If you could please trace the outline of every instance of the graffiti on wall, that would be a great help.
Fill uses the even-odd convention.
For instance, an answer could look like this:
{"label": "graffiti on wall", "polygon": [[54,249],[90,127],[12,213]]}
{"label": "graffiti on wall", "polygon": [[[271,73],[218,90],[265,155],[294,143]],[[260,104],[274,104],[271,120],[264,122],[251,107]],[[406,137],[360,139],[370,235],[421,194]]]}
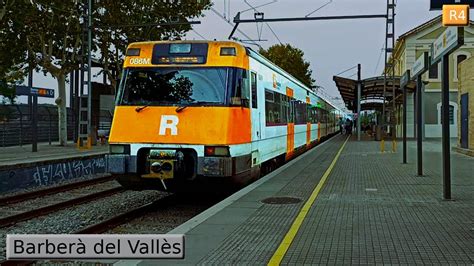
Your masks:
{"label": "graffiti on wall", "polygon": [[88,160],[84,161],[75,161],[63,163],[42,166],[36,167],[36,170],[33,175],[33,178],[37,186],[42,186],[49,185],[71,179],[92,175],[99,173],[103,173],[105,170],[105,158],[96,158]]}
{"label": "graffiti on wall", "polygon": [[106,172],[106,161],[104,157],[100,157],[78,160],[67,161],[59,163],[49,164],[27,168],[21,168],[4,171],[0,171],[0,192],[10,192],[22,189],[37,187],[48,186],[63,182],[68,180],[90,176]]}

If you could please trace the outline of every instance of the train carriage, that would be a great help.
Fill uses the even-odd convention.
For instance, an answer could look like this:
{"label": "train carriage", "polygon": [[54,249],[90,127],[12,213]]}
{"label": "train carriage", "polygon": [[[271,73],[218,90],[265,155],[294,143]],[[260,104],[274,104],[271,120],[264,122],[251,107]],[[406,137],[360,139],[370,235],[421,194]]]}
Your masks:
{"label": "train carriage", "polygon": [[344,114],[328,101],[317,95],[290,75],[253,50],[238,43],[226,41],[165,41],[133,43],[127,49],[123,74],[116,100],[116,107],[110,135],[110,154],[107,158],[110,173],[115,174],[122,185],[136,189],[155,189],[176,191],[201,180],[208,182],[227,182],[238,185],[244,184],[308,149],[338,130],[337,121]]}

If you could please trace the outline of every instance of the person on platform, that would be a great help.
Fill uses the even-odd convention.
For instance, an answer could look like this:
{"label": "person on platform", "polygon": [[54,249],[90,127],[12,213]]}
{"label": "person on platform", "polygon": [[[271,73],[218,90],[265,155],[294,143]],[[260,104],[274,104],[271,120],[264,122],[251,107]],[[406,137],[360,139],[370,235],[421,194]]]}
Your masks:
{"label": "person on platform", "polygon": [[340,134],[344,134],[344,122],[341,116],[339,119],[338,125],[339,123]]}
{"label": "person on platform", "polygon": [[348,135],[352,135],[352,130],[353,124],[351,120],[347,118],[346,120],[345,127],[347,136]]}

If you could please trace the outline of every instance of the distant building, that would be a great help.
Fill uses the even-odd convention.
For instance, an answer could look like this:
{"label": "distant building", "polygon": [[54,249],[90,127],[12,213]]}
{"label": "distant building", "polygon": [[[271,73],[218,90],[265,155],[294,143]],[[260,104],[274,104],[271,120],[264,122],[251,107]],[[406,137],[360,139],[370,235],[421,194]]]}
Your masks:
{"label": "distant building", "polygon": [[[441,19],[441,15],[401,35],[398,39],[394,49],[392,61],[394,57],[395,75],[400,76],[404,74],[424,52],[430,52],[431,44],[443,33],[446,28],[442,26]],[[431,67],[429,71],[423,75],[423,80],[425,84],[423,98],[423,107],[425,128],[424,133],[424,137],[441,137],[441,66],[440,63]],[[457,116],[459,111],[458,96],[458,64],[474,55],[474,26],[472,21],[471,25],[465,28],[465,45],[450,55],[449,66],[450,88],[450,133],[453,138],[458,136],[458,121]],[[407,108],[407,131],[408,137],[414,137],[414,94],[409,94]],[[398,124],[397,129],[397,135],[401,137],[401,123],[402,119],[401,114],[401,110],[398,110],[397,119]]]}

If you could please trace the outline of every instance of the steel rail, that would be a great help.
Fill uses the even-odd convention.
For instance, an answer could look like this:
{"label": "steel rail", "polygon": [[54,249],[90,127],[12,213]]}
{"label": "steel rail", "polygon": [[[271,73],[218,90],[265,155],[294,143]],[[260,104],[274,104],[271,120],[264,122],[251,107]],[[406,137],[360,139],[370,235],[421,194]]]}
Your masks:
{"label": "steel rail", "polygon": [[[103,233],[113,228],[117,227],[130,221],[134,219],[138,218],[151,211],[154,211],[163,208],[168,207],[170,203],[174,202],[177,197],[175,194],[173,194],[162,198],[161,198],[153,202],[142,205],[138,207],[115,216],[111,218],[84,228],[74,232],[71,234],[98,234]],[[0,260],[0,265],[10,266],[11,265],[32,265],[38,262],[38,260]]]}
{"label": "steel rail", "polygon": [[153,202],[145,204],[128,211],[124,212],[104,221],[89,226],[79,230],[72,234],[98,234],[103,233],[111,229],[115,228],[132,220],[140,217],[149,212],[157,210],[168,207],[172,203],[176,201],[177,197],[175,194],[173,194],[159,199]]}
{"label": "steel rail", "polygon": [[122,187],[116,187],[111,189],[105,190],[95,193],[89,194],[84,196],[71,199],[58,203],[50,205],[36,209],[5,217],[0,219],[0,228],[1,228],[15,224],[19,222],[46,215],[47,214],[63,209],[81,204],[92,201],[96,199],[103,198],[126,190]]}
{"label": "steel rail", "polygon": [[95,178],[67,184],[48,188],[46,188],[29,192],[4,197],[0,197],[0,206],[5,206],[9,204],[16,203],[36,198],[53,194],[87,186],[98,184],[113,180],[115,178],[112,176],[105,176],[103,177]]}

